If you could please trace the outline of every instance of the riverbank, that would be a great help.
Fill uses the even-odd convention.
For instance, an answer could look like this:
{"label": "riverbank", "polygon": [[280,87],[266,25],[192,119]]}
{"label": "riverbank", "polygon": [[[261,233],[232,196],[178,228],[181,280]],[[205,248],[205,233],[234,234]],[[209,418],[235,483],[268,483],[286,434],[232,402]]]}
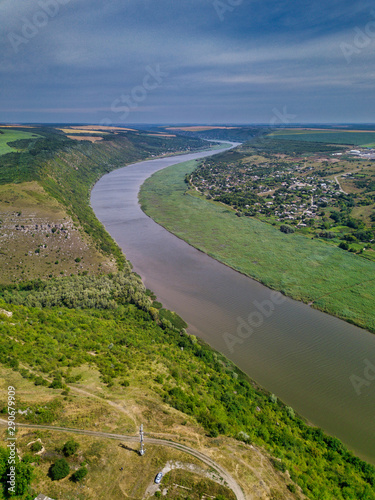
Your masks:
{"label": "riverbank", "polygon": [[152,175],[141,188],[139,199],[144,212],[169,231],[201,251],[240,272],[285,295],[373,332],[375,332],[375,312],[373,308],[373,298],[375,294],[374,263],[361,259],[356,256],[301,235],[282,233],[272,226],[250,218],[236,217],[234,211],[218,203],[207,200],[195,191],[188,190],[183,178],[196,167],[195,161],[167,168]]}

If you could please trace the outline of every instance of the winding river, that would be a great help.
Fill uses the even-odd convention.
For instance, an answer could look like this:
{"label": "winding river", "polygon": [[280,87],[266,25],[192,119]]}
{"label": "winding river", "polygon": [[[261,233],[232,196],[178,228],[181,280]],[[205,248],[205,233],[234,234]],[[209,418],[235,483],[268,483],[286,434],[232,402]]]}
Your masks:
{"label": "winding river", "polygon": [[139,187],[151,174],[170,165],[211,155],[212,151],[140,162],[120,169],[103,176],[92,190],[91,204],[98,218],[117,242],[142,278],[146,286],[154,291],[163,304],[183,317],[189,323],[189,332],[198,336],[224,354],[252,378],[276,395],[315,425],[338,437],[352,450],[367,461],[375,463],[375,335],[295,301],[278,295],[252,279],[242,275],[200,252],[168,232],[143,213],[138,203]]}

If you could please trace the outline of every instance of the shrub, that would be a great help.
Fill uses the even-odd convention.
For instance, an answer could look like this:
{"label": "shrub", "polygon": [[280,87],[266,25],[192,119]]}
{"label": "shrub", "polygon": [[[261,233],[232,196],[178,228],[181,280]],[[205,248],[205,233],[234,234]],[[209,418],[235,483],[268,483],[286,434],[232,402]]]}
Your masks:
{"label": "shrub", "polygon": [[67,456],[67,457],[72,455],[77,451],[79,447],[79,443],[78,443],[73,439],[69,439],[64,445],[62,450],[65,456]]}
{"label": "shrub", "polygon": [[38,441],[34,441],[36,442],[32,443],[31,448],[30,446],[31,451],[35,452],[39,452],[43,447],[41,443]]}
{"label": "shrub", "polygon": [[282,472],[285,472],[286,470],[286,466],[281,460],[275,459],[271,459],[272,464],[276,470],[278,470]]}
{"label": "shrub", "polygon": [[88,473],[88,471],[86,467],[82,467],[73,473],[70,479],[74,482],[78,482],[82,480]]}
{"label": "shrub", "polygon": [[62,459],[58,459],[55,464],[51,465],[50,469],[49,470],[49,476],[50,476],[52,480],[59,480],[64,478],[69,474],[70,470],[69,465],[66,460],[63,458]]}
{"label": "shrub", "polygon": [[34,385],[39,386],[39,385],[48,386],[48,381],[46,381],[43,377],[39,376],[37,376],[34,382]]}
{"label": "shrub", "polygon": [[64,388],[64,385],[61,377],[55,377],[51,383],[49,387],[55,389],[60,389]]}
{"label": "shrub", "polygon": [[349,246],[347,242],[344,241],[339,244],[339,248],[343,249],[344,250],[349,250]]}
{"label": "shrub", "polygon": [[292,227],[285,225],[281,225],[280,227],[280,231],[286,234],[289,234],[294,233],[294,229]]}

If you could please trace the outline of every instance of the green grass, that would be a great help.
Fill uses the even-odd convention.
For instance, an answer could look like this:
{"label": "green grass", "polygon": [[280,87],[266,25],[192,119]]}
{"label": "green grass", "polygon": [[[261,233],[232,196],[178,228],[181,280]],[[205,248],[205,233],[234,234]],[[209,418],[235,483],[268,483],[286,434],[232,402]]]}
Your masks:
{"label": "green grass", "polygon": [[38,135],[33,133],[13,130],[8,130],[0,127],[1,134],[0,132],[0,155],[18,151],[17,147],[12,147],[7,144],[18,140],[25,139],[31,139],[39,137]]}
{"label": "green grass", "polygon": [[140,200],[144,211],[160,224],[195,247],[231,267],[295,299],[310,303],[322,310],[375,332],[375,312],[373,306],[373,297],[375,293],[375,263],[364,259],[335,247],[299,234],[284,234],[271,225],[246,217],[236,217],[234,211],[219,203],[209,201],[191,190],[186,194],[185,174],[191,172],[196,166],[195,161],[167,168],[155,174],[145,182],[141,189]]}
{"label": "green grass", "polygon": [[310,130],[281,130],[270,134],[270,137],[294,140],[298,140],[312,142],[322,142],[332,144],[345,144],[369,147],[369,145],[375,143],[375,132],[359,131],[351,131],[323,130],[325,131],[318,130],[314,131]]}

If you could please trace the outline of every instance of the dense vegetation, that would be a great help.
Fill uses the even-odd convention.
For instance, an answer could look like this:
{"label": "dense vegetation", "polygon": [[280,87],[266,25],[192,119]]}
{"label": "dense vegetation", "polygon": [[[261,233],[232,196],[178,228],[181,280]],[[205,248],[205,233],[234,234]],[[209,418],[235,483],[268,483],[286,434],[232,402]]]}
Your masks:
{"label": "dense vegetation", "polygon": [[[0,498],[5,499],[14,497],[23,499],[24,500],[33,500],[34,497],[29,494],[29,487],[33,478],[34,467],[31,465],[33,461],[33,457],[29,455],[25,455],[20,461],[17,454],[11,457],[10,450],[6,448],[0,447]],[[12,467],[16,471],[14,485],[8,483],[12,478],[10,474],[12,473]]]}
{"label": "dense vegetation", "polygon": [[333,153],[341,150],[341,146],[335,146],[324,144],[318,142],[304,142],[302,140],[295,140],[293,136],[288,140],[284,140],[284,136],[273,138],[273,136],[266,136],[255,139],[245,146],[250,150],[267,154],[285,154],[295,156],[302,154],[306,155],[316,153]]}
{"label": "dense vegetation", "polygon": [[4,128],[0,128],[0,155],[15,152],[18,150],[23,149],[29,144],[39,137],[37,134],[32,133],[26,129],[22,130],[18,129]]}
{"label": "dense vegetation", "polygon": [[[85,363],[94,363],[100,371],[104,382],[108,384],[129,379],[132,374],[140,370],[149,375],[151,387],[168,403],[177,409],[196,418],[210,436],[224,434],[265,447],[274,458],[274,466],[283,471],[288,470],[292,481],[300,485],[307,496],[314,499],[374,499],[375,469],[354,456],[337,439],[326,436],[320,429],[310,427],[288,407],[256,386],[240,371],[223,357],[184,332],[167,326],[163,329],[153,320],[152,311],[146,312],[131,304],[124,304],[113,310],[104,309],[32,308],[21,306],[5,306],[13,310],[13,317],[2,321],[0,343],[0,362],[11,367],[38,384],[50,379],[63,381],[53,387],[62,388],[70,381],[70,369]],[[33,405],[25,418],[34,423],[50,423],[59,419],[63,411],[63,399],[57,396],[52,402],[42,406]],[[20,409],[26,409],[20,400]]]}

